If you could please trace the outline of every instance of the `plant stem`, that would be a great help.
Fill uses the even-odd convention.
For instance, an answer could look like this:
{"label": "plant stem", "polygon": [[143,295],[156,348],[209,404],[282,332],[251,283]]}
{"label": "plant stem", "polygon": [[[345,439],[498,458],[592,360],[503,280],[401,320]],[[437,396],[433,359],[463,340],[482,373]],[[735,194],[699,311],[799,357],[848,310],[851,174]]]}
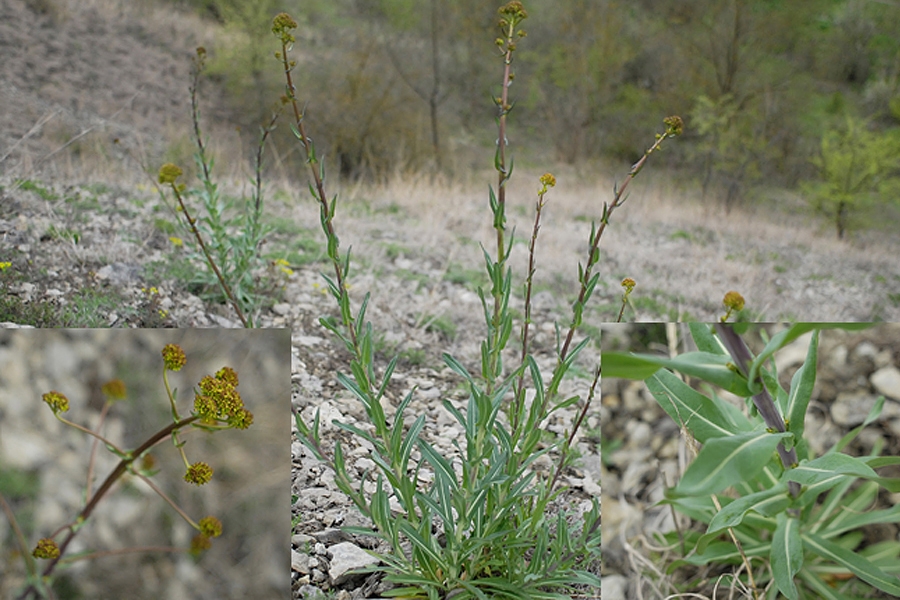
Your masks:
{"label": "plant stem", "polygon": [[[533,230],[529,247],[529,261],[526,279],[525,312],[522,328],[522,340],[521,363],[524,364],[529,351],[529,330],[531,322],[533,278],[535,271],[535,255],[536,241],[539,233],[542,210],[545,204],[544,199],[545,191],[541,192],[537,202]],[[524,400],[524,369],[519,376],[515,393],[516,405],[512,417],[511,427],[514,433],[518,430],[519,416]]]}
{"label": "plant stem", "polygon": [[[78,530],[76,526],[87,521],[99,503],[116,482],[126,471],[131,463],[148,450],[170,435],[174,431],[200,419],[196,416],[191,416],[181,421],[170,424],[156,433],[130,454],[129,458],[123,458],[104,481],[73,523],[68,526],[69,532],[67,536],[59,546],[59,555],[50,562],[42,573],[42,578],[49,577],[65,553],[68,546],[74,538]],[[35,591],[34,585],[30,585],[18,598],[22,600]]]}
{"label": "plant stem", "polygon": [[[583,307],[588,291],[588,283],[591,278],[593,266],[599,261],[599,253],[598,249],[600,240],[608,224],[609,219],[615,210],[624,203],[627,198],[624,193],[630,183],[634,179],[644,166],[649,156],[658,149],[664,140],[677,134],[668,127],[666,132],[659,134],[655,142],[631,168],[621,187],[614,186],[614,197],[611,204],[604,203],[599,227],[592,233],[589,246],[588,260],[583,273],[580,292],[575,304]],[[564,360],[567,355],[576,330],[579,324],[575,319],[570,327],[560,353],[560,360]]]}
{"label": "plant stem", "polygon": [[[752,358],[750,351],[743,339],[735,332],[730,324],[724,323],[715,323],[716,330],[725,347],[734,360],[736,365],[743,375],[747,375]],[[757,381],[762,387],[761,392],[753,396],[753,402],[769,429],[779,432],[786,432],[785,424],[770,394],[758,375]],[[783,442],[779,442],[777,449],[783,465],[785,469],[789,469],[798,462],[796,447],[786,450]],[[788,482],[790,492],[794,498],[800,494],[800,484],[793,481]]]}
{"label": "plant stem", "polygon": [[172,181],[171,186],[181,209],[195,238],[200,246],[210,266],[213,270],[219,282],[236,312],[244,328],[249,328],[248,323],[241,309],[239,304],[212,257],[196,225],[196,220],[191,217],[179,190],[175,183]]}

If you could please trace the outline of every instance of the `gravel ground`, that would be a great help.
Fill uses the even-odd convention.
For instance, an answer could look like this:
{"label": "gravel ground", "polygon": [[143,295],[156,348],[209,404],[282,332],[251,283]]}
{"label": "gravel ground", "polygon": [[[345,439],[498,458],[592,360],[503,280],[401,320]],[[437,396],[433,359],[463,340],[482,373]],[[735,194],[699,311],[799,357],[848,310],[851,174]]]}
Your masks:
{"label": "gravel ground", "polygon": [[[603,598],[639,599],[660,599],[677,591],[668,584],[680,582],[685,572],[660,577],[666,566],[649,558],[651,550],[660,550],[653,534],[669,532],[676,526],[668,507],[657,505],[666,487],[674,486],[687,464],[685,442],[674,422],[662,410],[642,382],[608,379],[602,382],[602,433],[604,446],[610,450],[604,455],[601,476],[603,487]],[[812,450],[820,455],[848,431],[861,423],[879,394],[887,397],[881,418],[869,426],[846,451],[858,456],[870,451],[877,437],[885,441],[883,455],[900,454],[900,324],[879,324],[861,332],[823,331],[820,340],[818,375],[806,423]],[[638,325],[605,325],[603,347],[667,353],[664,337],[660,341],[661,327],[652,330]],[[782,385],[789,385],[789,378],[804,360],[809,338],[807,334],[786,348],[776,358]],[[899,539],[900,526],[889,524],[865,531],[867,544],[884,539]],[[882,491],[879,502],[886,508],[900,502],[900,494],[888,494]],[[709,589],[687,591],[711,595]],[[900,473],[880,472],[885,476],[896,476]],[[646,340],[655,339],[648,349]],[[687,332],[679,328],[678,337]],[[691,523],[681,522],[681,528]]]}
{"label": "gravel ground", "polygon": [[[307,449],[295,440],[292,445],[294,481],[293,492],[297,497],[292,511],[297,522],[292,540],[292,558],[295,598],[323,598],[322,591],[336,592],[336,598],[364,598],[384,592],[376,577],[344,581],[346,569],[371,563],[371,559],[358,548],[375,548],[368,539],[345,536],[335,529],[342,525],[369,525],[334,484],[332,473],[312,457]],[[294,406],[307,422],[312,422],[316,409],[320,410],[325,447],[332,451],[335,439],[341,438],[351,475],[358,476],[374,465],[362,440],[348,437],[330,423],[334,419],[366,429],[366,417],[361,405],[335,383],[334,370],[346,371],[345,351],[321,336],[294,336]],[[386,399],[392,407],[414,386],[419,387],[405,417],[410,421],[420,414],[427,418],[421,435],[448,459],[459,454],[451,443],[462,435],[459,425],[440,403],[441,399],[450,399],[458,408],[463,407],[467,396],[460,386],[461,379],[447,368],[431,362],[435,357],[429,356],[429,365],[417,365],[401,362],[394,374]],[[585,433],[575,439],[581,458],[575,467],[564,472],[563,481],[571,489],[560,497],[554,510],[564,505],[582,511],[590,508],[590,498],[599,495],[599,412],[593,409],[587,416]],[[561,436],[575,418],[575,410],[563,410],[554,414],[544,429]],[[585,397],[589,380],[574,379],[565,383],[560,392],[566,397],[578,393]],[[471,346],[457,356],[470,370],[474,370],[477,346]],[[542,475],[550,472],[553,465],[550,457],[544,457],[535,463],[535,471]],[[538,362],[545,375],[553,368],[552,355],[538,355]],[[538,347],[549,344],[547,329],[536,336],[535,342]],[[587,590],[584,597],[597,597]],[[401,324],[395,330],[408,329]]]}

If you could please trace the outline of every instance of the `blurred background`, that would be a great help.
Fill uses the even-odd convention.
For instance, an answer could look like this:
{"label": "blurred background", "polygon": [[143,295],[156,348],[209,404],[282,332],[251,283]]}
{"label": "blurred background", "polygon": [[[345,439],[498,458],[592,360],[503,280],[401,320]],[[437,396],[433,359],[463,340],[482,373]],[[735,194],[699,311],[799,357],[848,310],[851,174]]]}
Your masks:
{"label": "blurred background", "polygon": [[[223,523],[223,533],[198,560],[184,554],[145,552],[103,556],[58,569],[55,590],[59,599],[232,599],[245,598],[282,599],[288,597],[289,503],[290,475],[288,401],[290,393],[289,331],[285,330],[0,330],[0,491],[10,505],[30,547],[76,517],[82,507],[93,438],[58,422],[40,396],[53,389],[69,397],[68,420],[94,429],[105,399],[99,387],[112,378],[124,380],[129,396],[111,407],[102,434],[122,448],[133,449],[172,421],[162,377],[161,348],[168,343],[180,344],[188,357],[184,370],[169,374],[170,385],[176,389],[181,417],[191,412],[194,388],[201,378],[229,365],[236,370],[240,379],[238,390],[255,419],[250,429],[208,433],[190,428],[179,437],[190,462],[205,461],[214,469],[213,481],[200,487],[185,483],[183,460],[168,438],[152,450],[159,473],[151,479],[195,521],[212,514]],[[140,479],[127,473],[103,500],[69,547],[67,557],[83,552],[113,551],[142,546],[188,547],[196,531]],[[24,563],[6,513],[0,520],[0,597],[11,598],[23,581]],[[96,450],[94,489],[101,484],[119,460],[101,445]]]}

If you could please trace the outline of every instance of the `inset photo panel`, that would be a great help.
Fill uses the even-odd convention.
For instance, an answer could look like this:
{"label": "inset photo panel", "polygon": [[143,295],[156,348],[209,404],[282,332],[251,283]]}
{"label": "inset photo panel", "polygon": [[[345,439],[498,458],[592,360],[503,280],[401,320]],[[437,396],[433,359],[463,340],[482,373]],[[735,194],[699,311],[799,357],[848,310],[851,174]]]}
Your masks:
{"label": "inset photo panel", "polygon": [[766,324],[720,323],[652,323],[607,325],[602,332],[601,434],[602,438],[602,598],[624,599],[703,598],[895,598],[900,591],[900,323]]}
{"label": "inset photo panel", "polygon": [[256,330],[208,329],[53,330],[49,329],[0,329],[0,550],[0,597],[22,599],[53,598],[213,600],[247,599],[283,600],[289,597],[290,470],[288,405],[290,396],[290,331],[285,329]]}

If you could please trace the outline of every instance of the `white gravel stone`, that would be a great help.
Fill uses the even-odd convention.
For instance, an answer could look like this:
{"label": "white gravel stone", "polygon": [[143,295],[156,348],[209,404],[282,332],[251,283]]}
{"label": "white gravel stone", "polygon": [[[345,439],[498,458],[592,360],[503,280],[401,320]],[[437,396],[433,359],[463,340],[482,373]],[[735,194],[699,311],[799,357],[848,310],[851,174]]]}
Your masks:
{"label": "white gravel stone", "polygon": [[831,415],[834,422],[839,425],[851,427],[861,424],[865,419],[878,397],[865,393],[839,394],[831,409]]}
{"label": "white gravel stone", "polygon": [[290,314],[291,310],[291,305],[287,303],[278,303],[272,306],[272,311],[279,315],[284,316]]}
{"label": "white gravel stone", "polygon": [[604,598],[614,600],[624,600],[627,596],[627,578],[621,575],[609,575],[601,578],[601,585],[602,593]]}
{"label": "white gravel stone", "polygon": [[894,366],[888,366],[880,369],[871,375],[870,380],[872,384],[879,393],[889,398],[900,400],[900,371]]}
{"label": "white gravel stone", "polygon": [[298,552],[292,549],[291,554],[291,562],[292,570],[300,573],[304,575],[309,574],[309,556]]}
{"label": "white gravel stone", "polygon": [[329,548],[332,557],[329,575],[333,585],[340,585],[352,577],[347,573],[353,569],[357,569],[376,564],[378,560],[354,544],[349,542],[343,542]]}

